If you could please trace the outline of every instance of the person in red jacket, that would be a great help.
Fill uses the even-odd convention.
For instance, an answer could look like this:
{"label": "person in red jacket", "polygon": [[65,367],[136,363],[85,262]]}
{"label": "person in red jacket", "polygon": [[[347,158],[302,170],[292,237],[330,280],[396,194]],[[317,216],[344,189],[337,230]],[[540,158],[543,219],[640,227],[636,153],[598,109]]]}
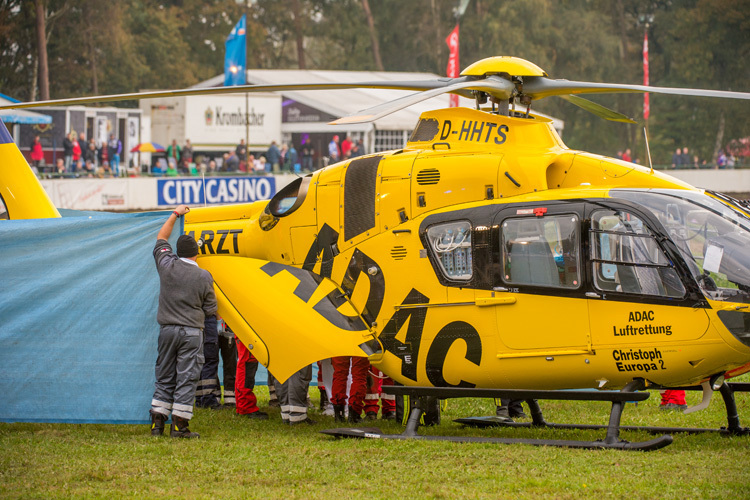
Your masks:
{"label": "person in red jacket", "polygon": [[683,390],[666,390],[661,393],[661,398],[660,409],[667,410],[679,410],[681,411],[687,409],[687,406],[685,398],[686,392]]}
{"label": "person in red jacket", "polygon": [[[393,385],[392,379],[386,376],[378,369],[370,365],[367,378],[367,392],[364,402],[364,407],[365,415],[368,420],[376,420],[379,409],[380,410],[382,419],[395,419],[395,411],[396,409],[395,396],[391,394],[382,394],[382,385]],[[380,408],[377,402],[380,401]]]}
{"label": "person in red jacket", "polygon": [[71,132],[72,144],[72,162],[70,166],[70,171],[71,173],[75,172],[78,167],[80,161],[82,156],[82,147],[81,143],[77,140],[74,132]]}
{"label": "person in red jacket", "polygon": [[258,361],[240,339],[235,336],[235,341],[237,348],[238,357],[237,370],[235,381],[235,390],[236,412],[238,414],[253,419],[259,419],[263,420],[268,419],[268,414],[259,410],[257,403],[257,399],[254,393],[255,377],[258,367]]}
{"label": "person in red jacket", "polygon": [[32,161],[32,165],[38,172],[41,165],[43,158],[44,160],[44,155],[42,145],[38,135],[34,137],[31,147],[30,145],[30,157]]}
{"label": "person in red jacket", "polygon": [[362,420],[361,415],[364,408],[364,401],[367,390],[367,375],[370,365],[367,357],[344,356],[332,358],[333,378],[331,390],[332,394],[331,401],[334,408],[334,416],[336,421],[345,421],[344,413],[347,402],[347,382],[350,372],[352,377],[348,400],[348,418],[350,423],[357,423]]}

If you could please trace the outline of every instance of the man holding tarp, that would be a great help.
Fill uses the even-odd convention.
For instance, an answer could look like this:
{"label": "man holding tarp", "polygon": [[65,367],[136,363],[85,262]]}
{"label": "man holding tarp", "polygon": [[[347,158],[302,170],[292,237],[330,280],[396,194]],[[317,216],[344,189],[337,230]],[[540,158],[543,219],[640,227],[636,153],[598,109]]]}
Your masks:
{"label": "man holding tarp", "polygon": [[199,250],[198,244],[192,236],[182,235],[177,240],[177,255],[173,253],[168,241],[177,219],[189,211],[188,206],[180,205],[172,213],[159,231],[153,253],[160,279],[160,290],[157,320],[160,326],[155,388],[150,411],[152,418],[151,435],[158,436],[163,434],[165,423],[171,413],[173,420],[170,437],[197,438],[198,434],[190,431],[188,424],[192,416],[196,387],[204,360],[203,351],[203,329],[206,316],[216,315],[217,306],[212,277],[208,271],[199,268],[196,261]]}

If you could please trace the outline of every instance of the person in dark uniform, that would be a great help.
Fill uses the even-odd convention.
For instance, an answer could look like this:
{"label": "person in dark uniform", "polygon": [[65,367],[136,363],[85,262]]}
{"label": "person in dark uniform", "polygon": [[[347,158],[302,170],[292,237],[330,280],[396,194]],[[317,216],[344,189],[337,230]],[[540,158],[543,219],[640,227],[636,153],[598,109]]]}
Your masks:
{"label": "person in dark uniform", "polygon": [[163,434],[166,420],[172,415],[171,437],[188,438],[198,438],[198,434],[190,431],[188,424],[193,415],[193,404],[195,397],[196,387],[204,360],[203,351],[203,329],[206,316],[216,315],[217,305],[211,273],[199,268],[196,261],[199,251],[198,244],[192,236],[182,235],[177,240],[177,252],[175,256],[168,241],[177,219],[189,211],[188,206],[180,205],[172,213],[159,231],[153,253],[160,280],[160,290],[157,320],[160,326],[158,342],[158,356],[155,369],[156,379],[150,413],[152,418],[151,435],[158,436]]}
{"label": "person in dark uniform", "polygon": [[514,418],[527,418],[527,416],[523,410],[522,404],[522,400],[500,399],[500,405],[496,405],[496,415],[501,418],[506,419],[510,421]]}

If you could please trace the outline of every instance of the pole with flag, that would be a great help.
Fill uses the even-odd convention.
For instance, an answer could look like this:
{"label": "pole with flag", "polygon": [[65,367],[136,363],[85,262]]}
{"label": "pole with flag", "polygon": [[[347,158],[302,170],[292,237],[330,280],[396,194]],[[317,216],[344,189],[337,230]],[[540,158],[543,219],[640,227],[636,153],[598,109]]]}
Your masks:
{"label": "pole with flag", "polygon": [[[644,34],[643,53],[643,85],[648,87],[649,83],[649,72],[648,49],[648,33],[647,35],[648,23],[646,30]],[[650,111],[649,92],[644,93],[643,116],[645,121],[648,122]]]}
{"label": "pole with flag", "polygon": [[232,30],[226,40],[225,45],[225,79],[224,86],[241,85],[246,84],[246,14],[242,17]]}
{"label": "pole with flag", "polygon": [[[459,0],[457,6],[454,10],[454,14],[456,19],[456,26],[445,40],[449,48],[449,58],[446,73],[449,78],[456,78],[460,76],[459,51],[459,26],[460,20],[467,8],[470,0]],[[454,94],[450,94],[450,107],[458,107],[459,103],[458,95]]]}
{"label": "pole with flag", "polygon": [[[246,76],[247,47],[246,22],[248,17],[246,12],[231,31],[225,43],[225,86],[245,85],[247,81]],[[245,93],[245,107],[246,107],[244,119],[245,127],[245,159],[249,158],[248,150],[249,146],[249,124],[248,120],[249,108],[249,98],[248,93]],[[247,165],[245,170],[250,171]]]}
{"label": "pole with flag", "polygon": [[[447,76],[451,78],[457,78],[459,75],[459,26],[457,23],[456,26],[446,39],[446,42],[449,48],[449,58],[447,68]],[[450,94],[450,107],[458,107],[459,103],[458,95],[454,94]]]}

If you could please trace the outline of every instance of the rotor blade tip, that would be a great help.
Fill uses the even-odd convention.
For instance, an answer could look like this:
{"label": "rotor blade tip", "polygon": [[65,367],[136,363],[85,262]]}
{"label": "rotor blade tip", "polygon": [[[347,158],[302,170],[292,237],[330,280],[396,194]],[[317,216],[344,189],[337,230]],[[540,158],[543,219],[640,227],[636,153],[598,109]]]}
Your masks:
{"label": "rotor blade tip", "polygon": [[339,118],[329,123],[329,125],[340,125],[345,124],[360,123],[369,121],[373,119],[375,115],[358,115],[356,116],[348,116]]}

